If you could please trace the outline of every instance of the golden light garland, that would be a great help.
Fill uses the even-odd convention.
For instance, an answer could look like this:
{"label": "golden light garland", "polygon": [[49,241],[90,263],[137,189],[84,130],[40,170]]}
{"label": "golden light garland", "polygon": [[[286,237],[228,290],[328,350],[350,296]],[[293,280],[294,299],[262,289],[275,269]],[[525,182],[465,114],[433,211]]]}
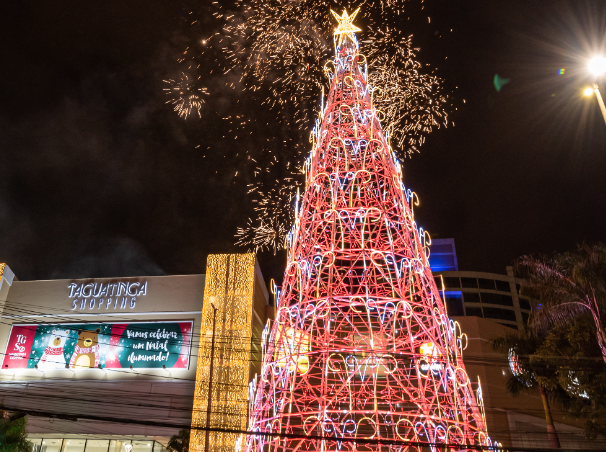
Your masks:
{"label": "golden light garland", "polygon": [[[195,452],[204,452],[206,431],[198,429],[206,427],[213,323],[213,311],[211,303],[217,308],[216,332],[212,391],[210,427],[228,430],[245,430],[247,425],[248,389],[250,366],[254,286],[255,278],[255,254],[208,255],[201,326],[192,422],[192,430],[190,440],[190,451]],[[236,433],[218,432],[211,432],[209,441],[210,449],[214,452],[233,452],[240,436]]]}

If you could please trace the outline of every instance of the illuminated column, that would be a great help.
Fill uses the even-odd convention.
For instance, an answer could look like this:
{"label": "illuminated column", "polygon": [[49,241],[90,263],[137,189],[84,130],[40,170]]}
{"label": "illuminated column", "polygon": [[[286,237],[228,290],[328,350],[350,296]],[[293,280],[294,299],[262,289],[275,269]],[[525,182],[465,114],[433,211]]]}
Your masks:
{"label": "illuminated column", "polygon": [[[195,427],[206,427],[206,420],[213,317],[212,302],[218,310],[217,314],[213,380],[211,407],[212,413],[210,427],[228,430],[245,430],[247,421],[248,389],[251,349],[254,283],[255,279],[255,254],[208,255],[201,328],[190,443],[190,451],[195,452],[203,452],[205,447],[205,431]],[[210,450],[214,452],[233,452],[239,435],[234,433],[210,432]]]}
{"label": "illuminated column", "polygon": [[278,436],[248,435],[245,444],[246,452],[357,452],[425,450],[441,450],[440,444],[450,444],[449,451],[492,445],[461,356],[466,341],[457,324],[449,319],[428,263],[429,235],[415,223],[412,208],[418,201],[415,194],[403,186],[400,165],[381,127],[381,113],[373,107],[373,88],[367,84],[366,58],[359,53],[352,16],[344,12],[335,33],[335,58],[325,66],[330,82],[328,98],[312,133],[312,150],[305,164],[306,190],[297,203],[295,222],[289,236],[288,258],[281,293],[275,288],[277,314],[264,345],[263,367],[251,408],[250,431]]}

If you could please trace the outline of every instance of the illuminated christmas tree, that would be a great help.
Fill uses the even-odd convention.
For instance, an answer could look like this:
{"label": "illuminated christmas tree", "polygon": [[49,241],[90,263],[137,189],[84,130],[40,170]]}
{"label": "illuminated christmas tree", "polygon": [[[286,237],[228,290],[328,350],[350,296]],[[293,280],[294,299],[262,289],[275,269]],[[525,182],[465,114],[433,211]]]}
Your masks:
{"label": "illuminated christmas tree", "polygon": [[431,444],[452,444],[450,450],[495,446],[487,436],[483,408],[479,407],[461,357],[465,338],[457,324],[449,319],[427,261],[429,237],[413,220],[414,194],[403,186],[401,168],[380,125],[381,115],[373,106],[373,88],[367,84],[367,68],[354,34],[360,30],[352,23],[357,11],[350,16],[344,11],[335,32],[335,58],[325,67],[330,80],[330,92],[312,134],[312,151],[306,162],[306,189],[296,207],[296,220],[289,237],[288,259],[281,293],[276,289],[277,316],[266,337],[262,373],[252,387],[249,431],[278,435],[249,435],[243,445],[246,451],[418,450]]}

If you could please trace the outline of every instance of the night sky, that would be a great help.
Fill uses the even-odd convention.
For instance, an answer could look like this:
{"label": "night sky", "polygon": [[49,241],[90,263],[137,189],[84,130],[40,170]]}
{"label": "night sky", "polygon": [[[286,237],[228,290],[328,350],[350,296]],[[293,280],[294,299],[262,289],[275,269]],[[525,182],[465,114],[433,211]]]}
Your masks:
{"label": "night sky", "polygon": [[[167,101],[162,80],[174,76],[178,56],[193,40],[187,20],[191,5],[181,1],[139,0],[93,2],[71,1],[44,2],[23,0],[2,5],[0,32],[0,262],[7,262],[20,280],[39,279],[204,273],[206,254],[246,251],[234,245],[237,226],[244,226],[253,209],[245,191],[253,176],[250,163],[241,157],[243,149],[263,146],[267,136],[288,136],[282,125],[259,130],[244,140],[234,140],[225,117],[241,110],[240,95],[221,90],[215,78],[208,83],[213,95],[202,111],[202,117],[179,118]],[[455,237],[460,270],[503,272],[521,254],[564,251],[583,241],[606,241],[606,127],[595,98],[582,97],[582,89],[593,81],[585,72],[587,58],[606,49],[606,1],[513,0],[502,2],[479,0],[425,0],[423,14],[401,26],[413,34],[419,60],[437,67],[457,108],[450,117],[455,125],[432,132],[420,152],[404,162],[404,183],[418,193],[422,204],[415,212],[417,222],[435,237]],[[265,277],[281,278],[285,253],[263,252],[259,257]],[[498,93],[493,84],[495,75],[511,80]],[[198,18],[212,30],[211,16]]]}

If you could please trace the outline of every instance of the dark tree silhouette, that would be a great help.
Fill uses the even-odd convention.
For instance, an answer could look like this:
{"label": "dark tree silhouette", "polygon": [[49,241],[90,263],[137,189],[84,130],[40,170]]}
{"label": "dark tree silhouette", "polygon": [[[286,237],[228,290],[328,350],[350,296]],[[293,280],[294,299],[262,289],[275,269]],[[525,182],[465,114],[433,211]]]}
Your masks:
{"label": "dark tree silhouette", "polygon": [[188,452],[189,448],[190,430],[188,429],[181,429],[177,435],[173,435],[168,442],[167,447],[171,452]]}
{"label": "dark tree silhouette", "polygon": [[32,445],[26,440],[27,434],[26,428],[27,424],[27,419],[24,414],[18,413],[9,414],[9,412],[0,410],[0,452],[32,452]]}
{"label": "dark tree silhouette", "polygon": [[528,327],[536,331],[545,331],[550,325],[563,325],[583,314],[591,313],[596,329],[596,337],[605,363],[606,361],[606,326],[603,321],[606,308],[606,245],[602,243],[578,245],[577,250],[548,256],[522,256],[515,264],[516,271],[524,280],[522,292],[537,300],[529,321]]}

